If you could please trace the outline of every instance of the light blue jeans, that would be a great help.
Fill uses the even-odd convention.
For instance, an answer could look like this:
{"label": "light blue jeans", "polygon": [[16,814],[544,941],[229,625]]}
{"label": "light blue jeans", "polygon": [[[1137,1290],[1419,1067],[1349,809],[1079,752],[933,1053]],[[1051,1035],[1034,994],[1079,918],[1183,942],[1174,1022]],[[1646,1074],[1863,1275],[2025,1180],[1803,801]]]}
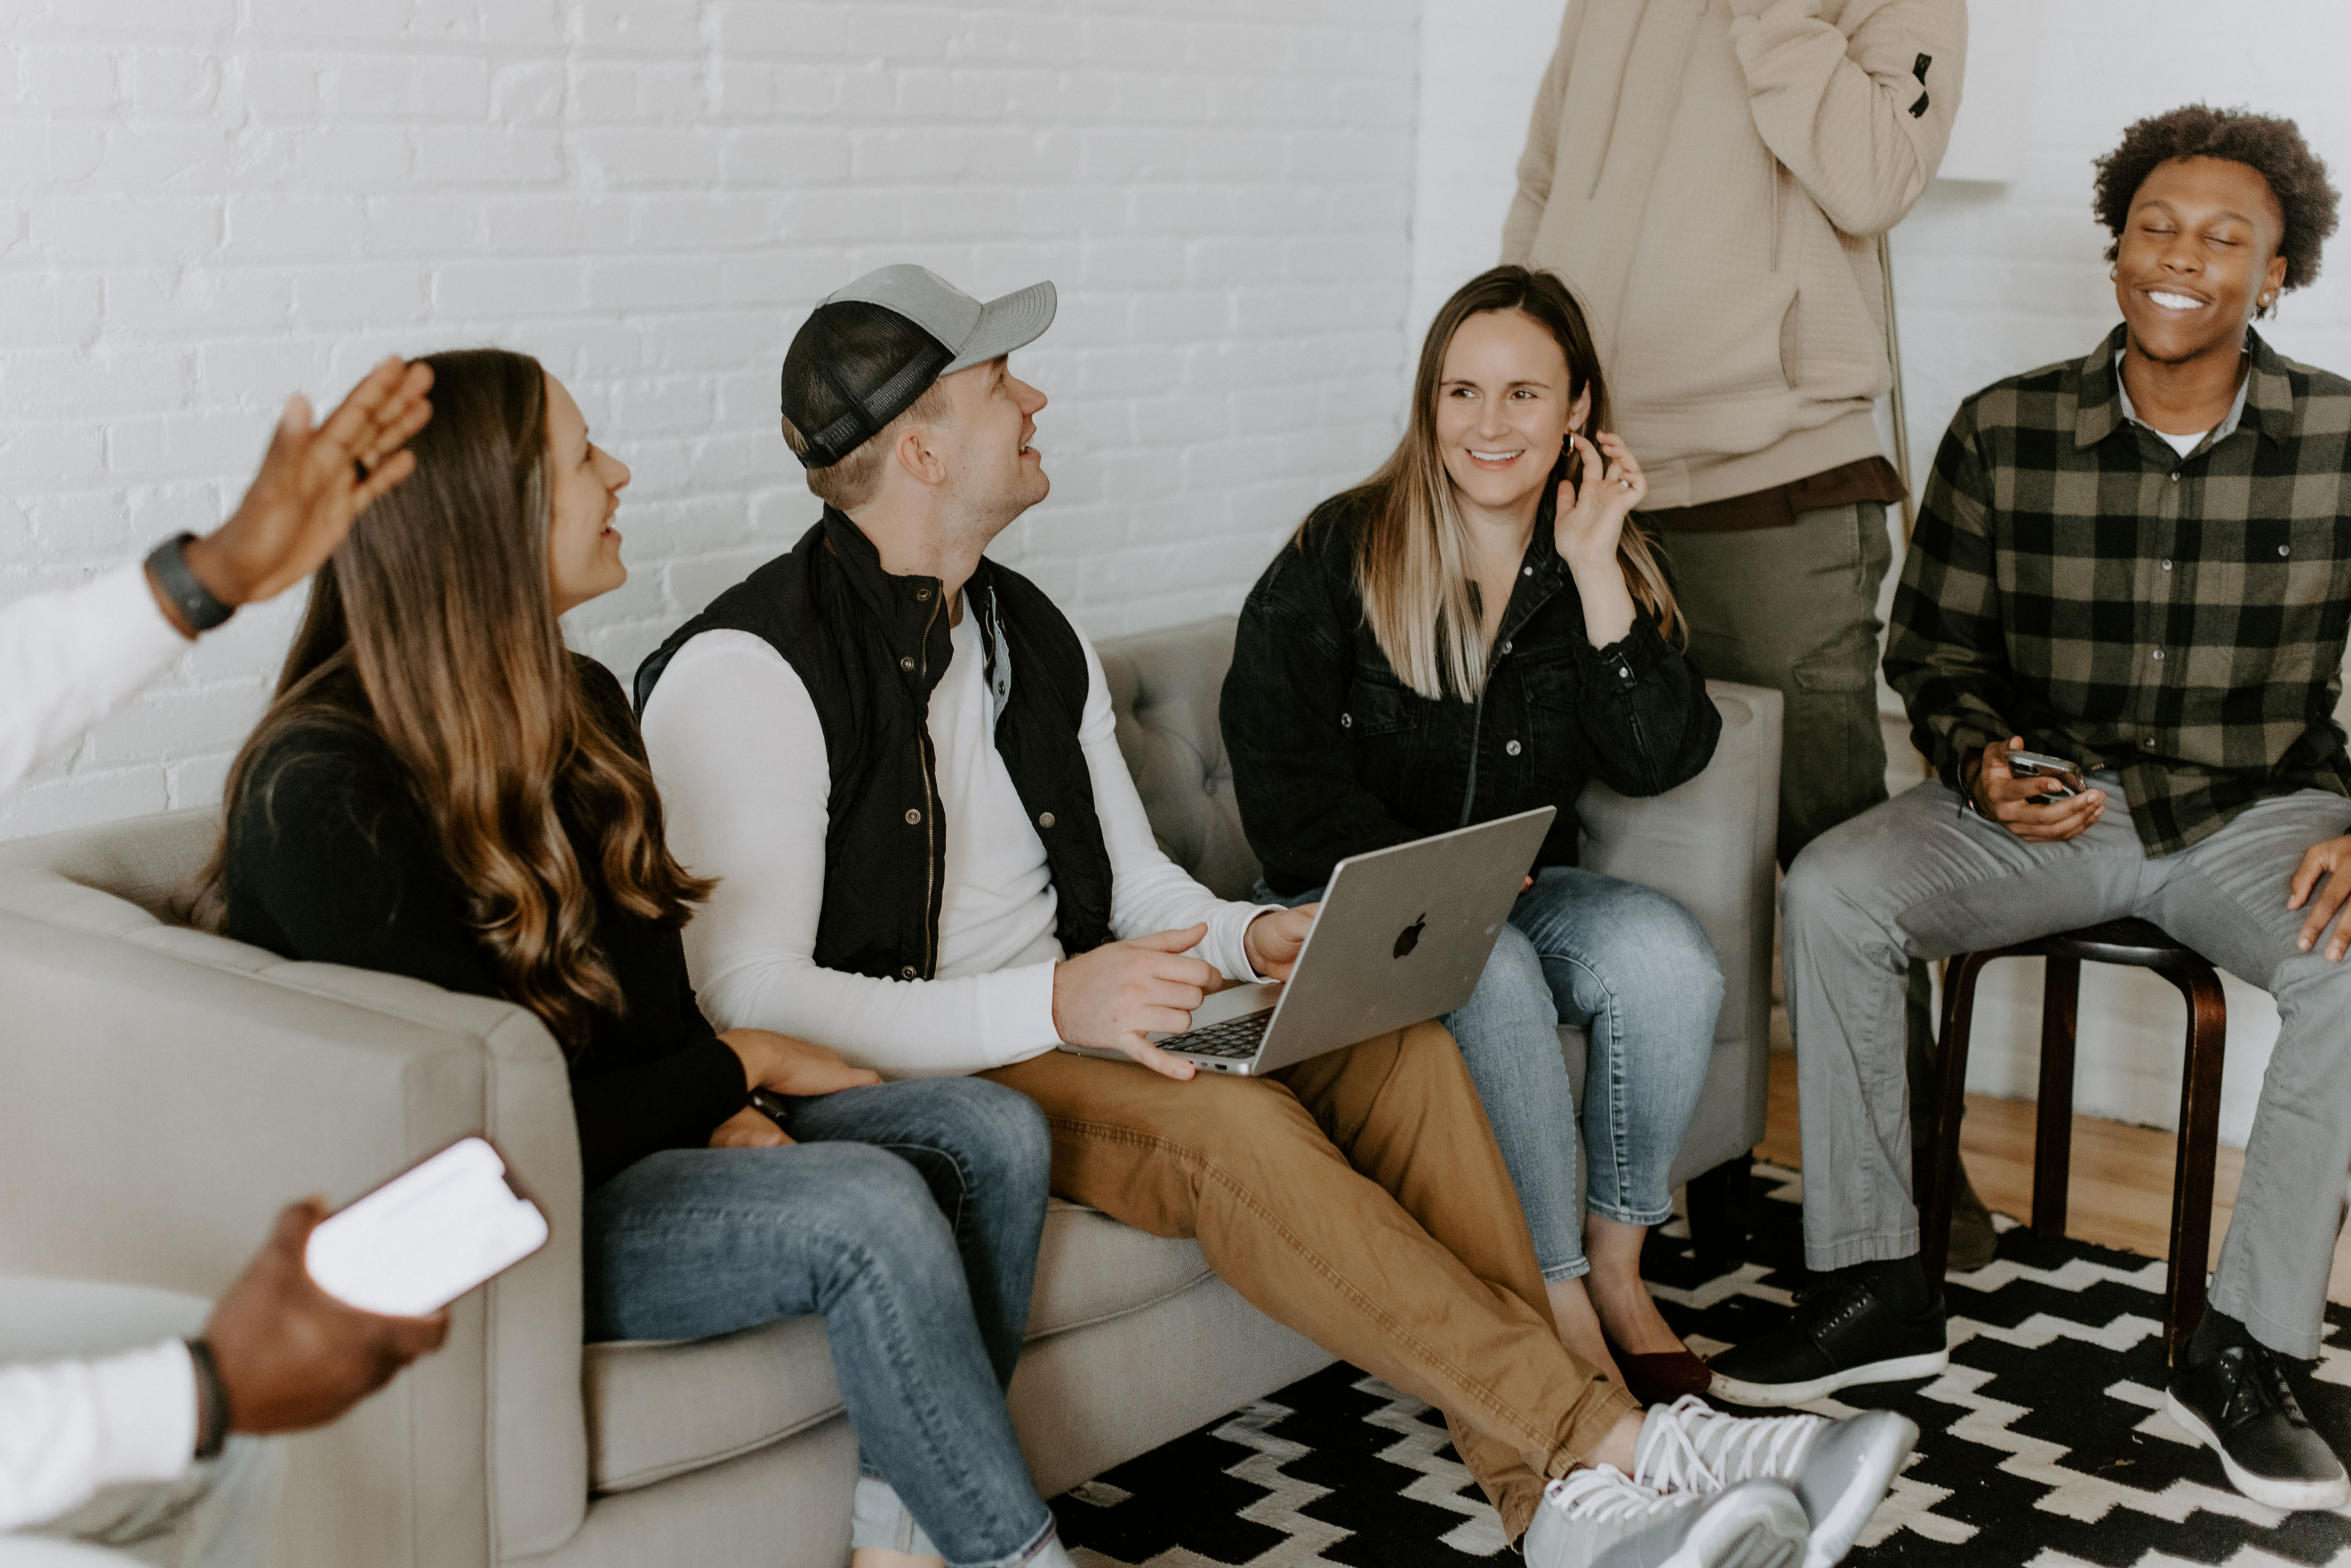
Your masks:
{"label": "light blue jeans", "polygon": [[[1703,1089],[1724,985],[1716,956],[1698,922],[1677,901],[1650,889],[1575,867],[1550,867],[1517,901],[1471,998],[1442,1019],[1461,1051],[1513,1181],[1547,1283],[1580,1278],[1589,1271],[1582,1239],[1583,1207],[1628,1225],[1656,1225],[1673,1213],[1667,1177]],[[1585,1203],[1577,1204],[1578,1115],[1556,1030],[1562,1022],[1584,1028],[1590,1037],[1583,1094]],[[1300,904],[1321,896],[1318,890],[1283,902]]]}
{"label": "light blue jeans", "polygon": [[954,1568],[1011,1568],[1045,1554],[1060,1562],[1052,1516],[1030,1480],[1003,1403],[1025,1330],[1047,1196],[1050,1141],[1043,1115],[1025,1095],[974,1078],[901,1082],[790,1102],[790,1146],[758,1149],[670,1149],[638,1161],[587,1196],[584,1230],[587,1329],[590,1340],[701,1338],[808,1313],[822,1314],[842,1399],[858,1435],[863,1475],[853,1503],[852,1544],[942,1556]]}

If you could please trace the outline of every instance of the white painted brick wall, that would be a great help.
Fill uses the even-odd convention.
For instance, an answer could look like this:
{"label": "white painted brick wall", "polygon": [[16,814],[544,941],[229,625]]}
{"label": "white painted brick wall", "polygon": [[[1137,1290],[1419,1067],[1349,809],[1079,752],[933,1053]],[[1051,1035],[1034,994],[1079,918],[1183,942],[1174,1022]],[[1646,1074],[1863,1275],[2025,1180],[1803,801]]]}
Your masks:
{"label": "white painted brick wall", "polygon": [[[872,265],[916,259],[985,295],[1050,277],[1062,289],[1059,323],[1019,363],[1053,400],[1039,423],[1055,493],[998,547],[1102,635],[1228,609],[1311,502],[1365,473],[1393,441],[1409,276],[1419,0],[1000,0],[961,5],[757,0],[0,0],[0,601],[81,579],[182,527],[205,528],[232,505],[285,392],[335,395],[378,355],[496,341],[540,355],[638,476],[621,516],[632,581],[574,617],[574,640],[625,674],[670,626],[804,530],[816,510],[776,432],[775,374],[789,332],[815,298]],[[0,838],[206,801],[264,699],[299,597],[242,616],[67,758],[0,803]]]}

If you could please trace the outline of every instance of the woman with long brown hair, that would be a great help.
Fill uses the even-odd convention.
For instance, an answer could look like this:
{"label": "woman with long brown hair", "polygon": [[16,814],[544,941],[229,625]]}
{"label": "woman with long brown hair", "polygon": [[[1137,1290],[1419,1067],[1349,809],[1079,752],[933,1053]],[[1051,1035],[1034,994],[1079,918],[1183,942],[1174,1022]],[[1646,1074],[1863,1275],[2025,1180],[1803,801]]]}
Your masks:
{"label": "woman with long brown hair", "polygon": [[208,904],[227,934],[292,956],[382,969],[520,1004],[544,1024],[568,1061],[583,1165],[586,1326],[590,1339],[697,1338],[820,1312],[863,1458],[852,1541],[866,1568],[905,1556],[977,1568],[1069,1563],[1024,1467],[1001,1399],[1022,1341],[1042,1222],[1049,1151],[1042,1117],[1024,1096],[975,1078],[885,1083],[819,1046],[760,1030],[712,1030],[688,982],[680,930],[710,889],[673,858],[632,715],[612,675],[567,649],[557,617],[626,580],[612,517],[630,471],[594,444],[569,392],[528,357],[488,350],[431,356],[436,417],[415,441],[413,477],[374,506],[322,569],[271,706],[235,763]]}
{"label": "woman with long brown hair", "polygon": [[[1723,985],[1711,946],[1690,913],[1665,894],[1578,868],[1576,799],[1593,778],[1629,795],[1656,794],[1696,775],[1710,758],[1721,723],[1688,659],[1671,589],[1633,515],[1647,491],[1637,460],[1609,429],[1605,382],[1583,312],[1556,277],[1507,265],[1474,278],[1441,308],[1425,340],[1404,440],[1372,478],[1317,507],[1258,581],[1244,608],[1221,716],[1245,830],[1265,869],[1265,895],[1293,903],[1315,897],[1343,857],[1549,804],[1559,815],[1470,1001],[1445,1019],[1471,1070],[1533,1235],[1562,1340],[1649,1402],[1706,1388],[1708,1375],[1663,1322],[1638,1275],[1642,1238],[1671,1214],[1667,1175],[1702,1089]],[[1584,1202],[1577,1203],[1577,1116],[1555,1030],[1562,1019],[1590,1032],[1583,1115]]]}

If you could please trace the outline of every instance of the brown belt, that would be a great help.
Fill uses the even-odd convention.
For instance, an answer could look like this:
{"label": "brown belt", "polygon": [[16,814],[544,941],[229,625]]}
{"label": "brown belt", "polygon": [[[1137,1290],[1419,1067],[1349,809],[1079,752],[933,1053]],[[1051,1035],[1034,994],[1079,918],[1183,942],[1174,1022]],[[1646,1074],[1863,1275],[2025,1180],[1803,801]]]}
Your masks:
{"label": "brown belt", "polygon": [[1789,483],[1697,506],[1644,511],[1640,515],[1646,523],[1667,532],[1736,531],[1792,526],[1799,512],[1871,501],[1898,504],[1905,497],[1897,473],[1883,455],[1858,460]]}

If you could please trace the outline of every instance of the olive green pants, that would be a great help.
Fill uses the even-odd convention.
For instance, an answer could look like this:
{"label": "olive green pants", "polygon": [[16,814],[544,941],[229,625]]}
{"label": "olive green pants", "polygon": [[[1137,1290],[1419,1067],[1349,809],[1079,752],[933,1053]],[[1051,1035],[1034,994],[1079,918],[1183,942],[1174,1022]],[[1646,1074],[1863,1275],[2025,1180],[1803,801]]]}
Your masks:
{"label": "olive green pants", "polygon": [[[1886,757],[1877,706],[1878,596],[1892,557],[1884,503],[1867,502],[1800,512],[1792,527],[1722,532],[1676,532],[1664,537],[1676,593],[1691,632],[1690,654],[1708,676],[1778,689],[1785,699],[1776,856],[1783,870],[1812,840],[1886,800]],[[1935,1049],[1928,976],[1924,963],[1912,962],[1907,989],[1908,1075],[1917,1146],[1924,1146],[1933,1105]]]}

